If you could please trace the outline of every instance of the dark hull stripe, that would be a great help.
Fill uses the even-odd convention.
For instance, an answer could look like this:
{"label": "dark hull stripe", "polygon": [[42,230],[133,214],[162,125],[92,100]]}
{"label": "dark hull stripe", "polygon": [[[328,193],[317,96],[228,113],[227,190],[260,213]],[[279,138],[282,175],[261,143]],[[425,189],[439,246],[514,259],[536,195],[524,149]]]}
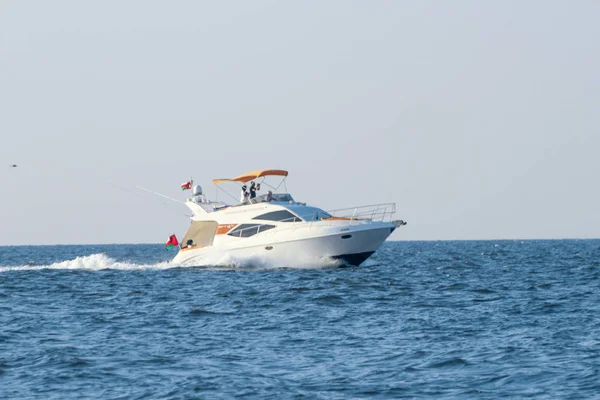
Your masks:
{"label": "dark hull stripe", "polygon": [[374,252],[375,251],[371,252],[366,252],[353,254],[349,254],[334,256],[331,258],[335,259],[342,260],[345,264],[353,266],[357,266],[359,265],[371,256]]}

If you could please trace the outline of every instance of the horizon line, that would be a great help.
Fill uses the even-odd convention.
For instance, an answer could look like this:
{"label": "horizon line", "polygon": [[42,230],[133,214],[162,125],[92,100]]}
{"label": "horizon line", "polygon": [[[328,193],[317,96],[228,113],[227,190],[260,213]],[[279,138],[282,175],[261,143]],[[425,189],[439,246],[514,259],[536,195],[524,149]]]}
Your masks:
{"label": "horizon line", "polygon": [[[530,238],[526,239],[520,238],[496,239],[416,239],[394,240],[387,240],[383,243],[392,242],[465,242],[469,241],[473,242],[496,241],[550,241],[573,240],[600,240],[600,237],[596,238]],[[137,243],[90,243],[68,244],[63,243],[49,244],[0,244],[0,247],[19,247],[36,246],[40,247],[45,246],[103,246],[126,245],[164,245],[164,243],[158,242],[141,242]]]}

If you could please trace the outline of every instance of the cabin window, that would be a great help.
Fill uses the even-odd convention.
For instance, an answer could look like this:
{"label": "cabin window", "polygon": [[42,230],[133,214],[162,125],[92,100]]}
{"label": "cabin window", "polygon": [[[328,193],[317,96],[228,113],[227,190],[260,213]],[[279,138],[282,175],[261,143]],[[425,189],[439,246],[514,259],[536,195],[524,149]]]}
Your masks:
{"label": "cabin window", "polygon": [[276,227],[276,226],[264,224],[241,224],[233,230],[226,234],[235,237],[250,237],[257,234]]}
{"label": "cabin window", "polygon": [[252,219],[259,220],[266,220],[284,222],[297,222],[302,221],[301,219],[290,212],[286,210],[279,210],[257,216]]}

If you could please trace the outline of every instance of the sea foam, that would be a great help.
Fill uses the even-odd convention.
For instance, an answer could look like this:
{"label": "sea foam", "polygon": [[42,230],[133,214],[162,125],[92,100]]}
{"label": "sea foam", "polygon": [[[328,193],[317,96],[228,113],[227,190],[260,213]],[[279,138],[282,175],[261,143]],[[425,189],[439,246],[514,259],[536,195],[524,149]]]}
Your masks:
{"label": "sea foam", "polygon": [[164,270],[174,268],[199,267],[211,269],[301,269],[336,267],[342,265],[340,261],[325,257],[312,262],[299,260],[293,261],[289,260],[282,263],[276,263],[260,255],[245,257],[238,257],[227,254],[214,255],[211,259],[205,260],[199,265],[193,262],[182,264],[177,264],[170,262],[161,262],[154,264],[138,264],[125,261],[119,261],[103,253],[81,256],[75,258],[46,265],[31,264],[12,266],[0,266],[0,272],[19,271],[52,270],[85,270],[90,271],[113,270]]}
{"label": "sea foam", "polygon": [[76,257],[75,259],[67,260],[46,265],[34,265],[0,266],[0,272],[27,270],[43,270],[47,269],[52,270],[83,270],[96,271],[109,269],[118,270],[134,270],[157,269],[166,269],[178,266],[167,262],[148,265],[149,264],[137,264],[118,261],[102,253],[89,255]]}

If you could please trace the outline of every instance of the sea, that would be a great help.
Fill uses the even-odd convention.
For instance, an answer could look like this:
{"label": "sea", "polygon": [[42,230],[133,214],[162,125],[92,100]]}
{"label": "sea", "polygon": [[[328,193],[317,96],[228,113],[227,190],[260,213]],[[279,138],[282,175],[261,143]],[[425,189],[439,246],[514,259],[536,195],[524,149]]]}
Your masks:
{"label": "sea", "polygon": [[233,261],[209,267],[180,267],[169,262],[175,252],[165,250],[164,244],[108,245],[0,246],[0,399],[351,399],[489,399],[508,398],[563,399],[600,399],[600,240],[499,240],[491,241],[388,241],[359,268],[330,263],[292,268],[258,262]]}

